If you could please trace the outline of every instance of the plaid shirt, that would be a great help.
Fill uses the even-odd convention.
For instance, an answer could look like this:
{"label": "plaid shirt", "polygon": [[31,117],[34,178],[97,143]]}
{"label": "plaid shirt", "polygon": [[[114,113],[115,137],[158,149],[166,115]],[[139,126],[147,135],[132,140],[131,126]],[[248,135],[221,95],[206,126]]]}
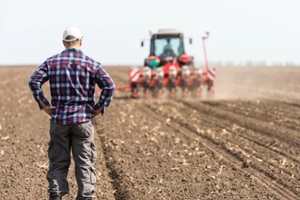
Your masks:
{"label": "plaid shirt", "polygon": [[[40,109],[42,109],[41,101],[50,106],[49,102],[45,97],[43,93],[42,86],[45,82],[49,80],[51,96],[51,105],[56,107],[52,115],[52,120],[59,124],[73,124],[91,121],[93,110],[100,109],[103,105],[102,115],[111,102],[115,87],[113,81],[109,75],[104,69],[99,62],[97,62],[85,55],[84,55],[82,51],[77,49],[67,49],[56,55],[49,58],[34,72],[29,81],[29,86],[35,99],[39,105]],[[95,83],[102,90],[99,101],[96,105],[94,101],[95,93]]]}

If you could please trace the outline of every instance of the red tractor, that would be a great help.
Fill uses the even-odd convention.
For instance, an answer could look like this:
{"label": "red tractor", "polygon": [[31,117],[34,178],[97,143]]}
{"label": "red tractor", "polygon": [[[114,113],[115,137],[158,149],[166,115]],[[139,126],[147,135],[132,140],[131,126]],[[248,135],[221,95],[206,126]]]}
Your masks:
{"label": "red tractor", "polygon": [[[170,29],[163,29],[155,33],[151,33],[150,46],[150,54],[144,61],[144,67],[140,70],[136,68],[131,69],[130,74],[129,86],[117,87],[117,91],[131,90],[131,98],[146,97],[150,97],[159,98],[165,96],[174,98],[180,96],[186,97],[197,96],[201,96],[201,85],[207,85],[209,93],[212,93],[213,80],[209,79],[209,74],[207,70],[202,70],[194,65],[194,58],[186,53],[184,46],[185,39],[183,33]],[[188,38],[191,45],[192,43],[192,38]],[[142,41],[140,46],[144,46],[144,41]]]}

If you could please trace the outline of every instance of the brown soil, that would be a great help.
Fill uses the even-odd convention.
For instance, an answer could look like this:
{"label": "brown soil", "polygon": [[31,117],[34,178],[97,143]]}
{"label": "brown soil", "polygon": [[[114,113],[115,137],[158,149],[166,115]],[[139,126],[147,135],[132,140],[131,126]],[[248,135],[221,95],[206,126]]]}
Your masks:
{"label": "brown soil", "polygon": [[[194,200],[199,199],[300,199],[300,78],[300,68],[221,68],[217,71],[216,94],[214,99],[172,99],[166,100],[126,98],[128,94],[117,93],[105,116],[96,118],[96,142],[98,153],[96,164],[98,181],[96,187],[97,199],[117,200],[158,199],[170,200],[179,199]],[[45,177],[48,165],[47,153],[49,118],[39,110],[31,95],[27,82],[36,67],[0,67],[0,199],[14,200],[19,199],[47,199],[47,181]],[[128,68],[109,67],[108,70],[118,86],[127,84]],[[72,162],[69,175],[70,193],[63,199],[75,199],[77,188],[74,175],[74,166]],[[48,96],[48,85],[43,88]]]}

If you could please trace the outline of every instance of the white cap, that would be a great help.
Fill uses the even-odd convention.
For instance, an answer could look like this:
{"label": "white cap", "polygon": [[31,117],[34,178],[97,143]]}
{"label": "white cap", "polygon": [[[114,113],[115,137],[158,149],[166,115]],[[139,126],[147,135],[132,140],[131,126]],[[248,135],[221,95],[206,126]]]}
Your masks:
{"label": "white cap", "polygon": [[[63,35],[63,41],[68,42],[77,41],[75,40],[82,39],[83,36],[82,35],[80,30],[79,29],[79,28],[71,26],[72,27],[67,27],[64,32]],[[73,36],[75,38],[73,39],[65,39],[69,36]]]}

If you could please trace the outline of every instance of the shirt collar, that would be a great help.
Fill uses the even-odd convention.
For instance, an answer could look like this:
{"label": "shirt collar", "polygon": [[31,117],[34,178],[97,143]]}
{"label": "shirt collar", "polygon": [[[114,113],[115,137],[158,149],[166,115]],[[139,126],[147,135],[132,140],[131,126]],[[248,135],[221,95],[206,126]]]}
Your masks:
{"label": "shirt collar", "polygon": [[63,51],[72,52],[82,52],[80,48],[67,48]]}

